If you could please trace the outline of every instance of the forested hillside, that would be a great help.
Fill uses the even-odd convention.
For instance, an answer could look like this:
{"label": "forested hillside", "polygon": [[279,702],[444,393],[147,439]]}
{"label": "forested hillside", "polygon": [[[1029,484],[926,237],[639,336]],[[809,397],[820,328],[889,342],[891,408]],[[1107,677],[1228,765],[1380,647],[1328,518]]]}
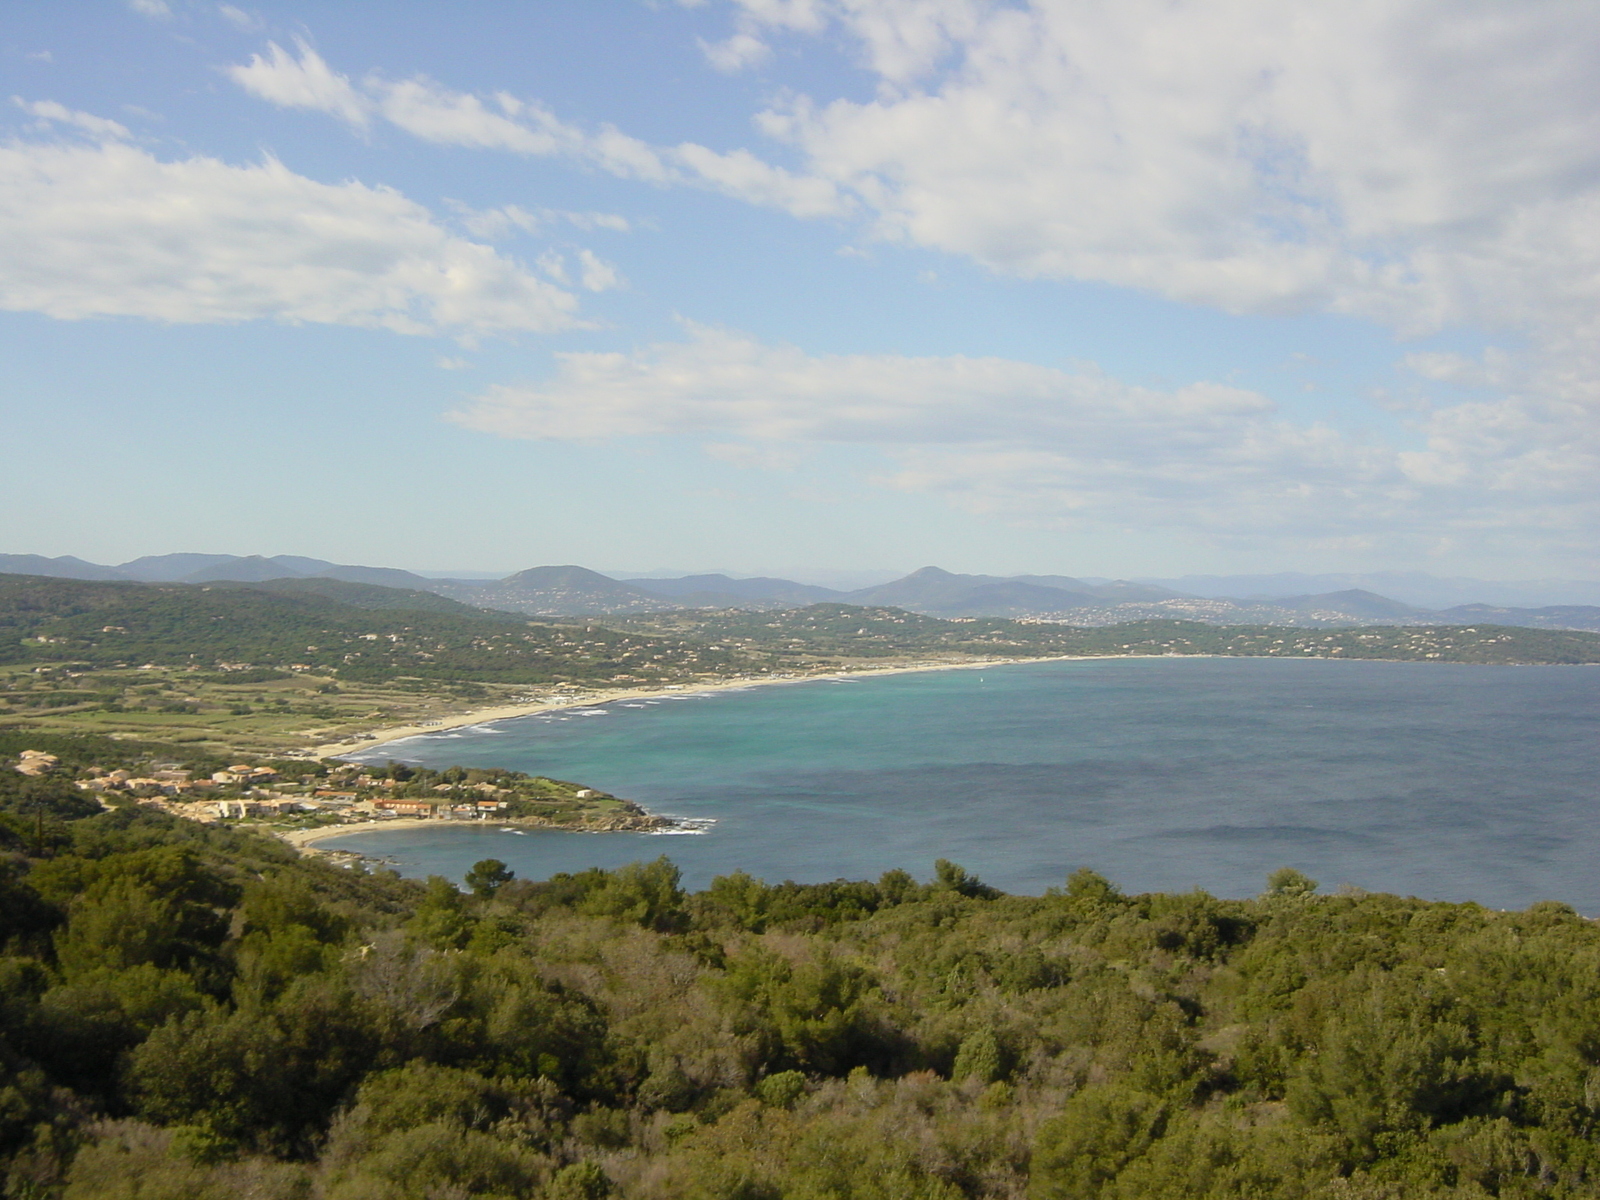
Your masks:
{"label": "forested hillside", "polygon": [[1054,655],[1207,654],[1423,659],[1491,663],[1600,663],[1600,634],[1492,626],[1390,627],[1338,630],[1296,630],[1270,626],[1221,627],[1183,621],[1146,621],[1094,628],[993,618],[944,620],[892,609],[823,604],[776,613],[682,612],[562,625],[470,610],[433,611],[452,602],[421,592],[415,609],[404,590],[312,580],[318,590],[93,582],[0,575],[0,663],[79,663],[87,667],[248,665],[258,667],[310,669],[361,682],[408,678],[537,684],[554,680],[646,682],[919,655],[1021,657]]}
{"label": "forested hillside", "polygon": [[1600,929],[1557,903],[1514,913],[1356,893],[1319,897],[1305,878],[1282,871],[1258,900],[1225,902],[1203,894],[1126,896],[1085,870],[1047,897],[1004,897],[949,863],[922,884],[898,870],[875,882],[772,886],[738,875],[686,896],[667,861],[527,883],[486,862],[471,875],[472,891],[334,869],[256,836],[181,822],[131,806],[92,816],[36,792],[48,782],[9,780],[0,791],[0,1141],[10,1197],[391,1200],[497,1197],[783,1200],[957,1200],[963,1198],[1600,1197]]}
{"label": "forested hillside", "polygon": [[683,612],[605,619],[612,628],[701,639],[725,650],[869,660],[924,654],[995,656],[1200,654],[1240,656],[1329,657],[1483,663],[1600,663],[1600,633],[1489,625],[1385,626],[1338,629],[1302,629],[1273,625],[1221,626],[1182,620],[1147,620],[1093,627],[1000,618],[937,618],[893,608],[821,604],[778,612]]}
{"label": "forested hillside", "polygon": [[425,608],[406,608],[404,590],[316,581],[354,604],[302,589],[262,590],[233,584],[213,586],[89,582],[0,575],[0,662],[77,662],[93,667],[142,665],[215,667],[223,663],[283,668],[297,663],[353,680],[374,681],[397,677],[515,683],[626,678],[651,680],[733,668],[737,656],[672,636],[644,637],[593,626],[558,625],[478,612],[456,604],[460,612],[432,611],[443,599],[423,593]]}

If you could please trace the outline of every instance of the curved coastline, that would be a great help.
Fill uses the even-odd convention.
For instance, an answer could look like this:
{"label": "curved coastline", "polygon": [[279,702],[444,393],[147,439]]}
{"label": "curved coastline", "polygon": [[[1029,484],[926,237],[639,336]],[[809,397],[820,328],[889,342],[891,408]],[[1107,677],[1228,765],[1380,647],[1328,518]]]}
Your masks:
{"label": "curved coastline", "polygon": [[[363,824],[306,831],[321,856],[367,855],[367,867],[419,878],[430,871],[459,880],[477,859],[499,857],[527,880],[669,854],[695,888],[739,868],[766,880],[865,879],[946,856],[1008,893],[1038,894],[1082,864],[1137,889],[1247,896],[1270,870],[1287,864],[1325,882],[1407,894],[1467,897],[1513,909],[1552,896],[1594,913],[1592,784],[1600,750],[1586,734],[1600,703],[1592,673],[1408,662],[1316,660],[1156,656],[1132,664],[1118,659],[892,680],[857,688],[845,682],[619,709],[611,722],[559,713],[377,750],[366,761],[491,762],[566,779],[593,779],[665,816],[722,817],[709,835],[679,843],[631,838],[515,837],[489,826],[459,837],[414,827]],[[1448,735],[1461,752],[1442,756],[1416,754]]]}
{"label": "curved coastline", "polygon": [[[812,682],[837,681],[911,673],[972,669],[1051,662],[1181,658],[1188,660],[1235,657],[1262,657],[1276,661],[1411,662],[1405,658],[1346,658],[1330,655],[1262,656],[1202,654],[1057,655],[907,663],[895,666],[851,668],[810,675],[724,679],[691,685],[668,685],[644,688],[610,689],[531,704],[494,706],[444,717],[427,724],[411,724],[380,729],[358,739],[322,744],[309,752],[316,758],[343,758],[405,739],[550,712],[601,706],[630,700],[693,696],[708,693]],[[1487,664],[1463,663],[1454,665],[1497,666],[1533,665],[1508,662]],[[1537,664],[1595,666],[1600,664]]]}
{"label": "curved coastline", "polygon": [[398,832],[452,828],[469,829],[514,828],[521,832],[541,831],[579,833],[631,833],[694,832],[677,819],[646,812],[642,818],[623,818],[621,823],[612,820],[597,825],[580,822],[566,823],[537,819],[495,817],[490,819],[453,821],[428,818],[385,818],[298,830],[276,832],[275,836],[300,850],[305,850],[324,842],[347,836],[384,832]]}
{"label": "curved coastline", "polygon": [[591,834],[628,833],[639,835],[703,835],[716,823],[715,818],[675,818],[646,813],[645,821],[661,823],[654,825],[592,825],[496,818],[491,820],[449,821],[421,818],[384,819],[290,831],[273,831],[271,835],[294,848],[302,856],[325,857],[346,866],[361,861],[383,864],[394,862],[379,852],[344,849],[336,844],[340,839],[377,833],[402,833],[445,829],[514,831],[520,835],[534,832]]}
{"label": "curved coastline", "polygon": [[719,680],[700,684],[605,690],[531,704],[495,706],[446,717],[426,725],[414,724],[381,729],[355,742],[328,743],[311,751],[317,758],[343,758],[405,739],[550,712],[593,707],[630,700],[677,697],[772,686],[853,679],[920,672],[984,668],[1040,662],[1081,661],[1099,656],[1064,655],[1041,657],[1007,658],[943,662],[916,662],[902,665],[833,671],[821,674],[775,678],[756,677]]}
{"label": "curved coastline", "polygon": [[[976,669],[1039,662],[1081,661],[1095,656],[1064,655],[1057,656],[912,663],[889,667],[839,671],[796,677],[722,680],[700,685],[608,690],[555,701],[475,710],[426,725],[399,726],[379,731],[356,744],[336,743],[318,747],[316,756],[339,758],[419,736],[552,712],[584,708],[637,699],[655,699],[783,685],[947,670]],[[380,819],[276,833],[277,837],[300,851],[359,859],[371,856],[320,845],[348,836],[452,827],[477,828],[490,823],[566,832],[652,832],[638,829],[601,829],[508,819],[491,822],[443,822],[430,818],[407,818]],[[645,811],[646,818],[677,824],[676,819]],[[706,832],[703,828],[682,828],[670,831],[690,833]]]}
{"label": "curved coastline", "polygon": [[375,820],[308,829],[277,832],[276,837],[302,851],[318,843],[344,836],[387,830],[399,831],[442,827],[452,823],[420,818],[394,818],[385,820]]}

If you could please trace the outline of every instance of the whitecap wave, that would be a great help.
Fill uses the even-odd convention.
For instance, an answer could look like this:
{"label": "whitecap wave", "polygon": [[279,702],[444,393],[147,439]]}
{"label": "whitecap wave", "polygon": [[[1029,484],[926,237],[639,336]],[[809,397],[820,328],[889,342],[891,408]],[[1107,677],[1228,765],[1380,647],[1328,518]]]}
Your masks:
{"label": "whitecap wave", "polygon": [[667,814],[659,814],[677,823],[671,827],[648,831],[650,836],[671,836],[702,835],[710,832],[717,823],[717,818],[692,818],[678,817]]}

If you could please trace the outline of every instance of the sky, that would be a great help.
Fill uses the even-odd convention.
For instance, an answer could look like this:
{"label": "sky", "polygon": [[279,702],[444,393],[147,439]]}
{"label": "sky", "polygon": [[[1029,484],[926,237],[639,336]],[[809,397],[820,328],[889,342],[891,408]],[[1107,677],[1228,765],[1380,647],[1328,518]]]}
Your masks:
{"label": "sky", "polygon": [[419,570],[504,571],[557,562],[616,572],[722,570],[816,578],[917,569],[1126,577],[1239,572],[1420,570],[1485,578],[1600,578],[1600,6],[1566,0],[624,0],[224,4],[203,0],[11,0],[0,28],[0,395],[8,446],[0,551],[115,561],[177,551],[298,555]]}

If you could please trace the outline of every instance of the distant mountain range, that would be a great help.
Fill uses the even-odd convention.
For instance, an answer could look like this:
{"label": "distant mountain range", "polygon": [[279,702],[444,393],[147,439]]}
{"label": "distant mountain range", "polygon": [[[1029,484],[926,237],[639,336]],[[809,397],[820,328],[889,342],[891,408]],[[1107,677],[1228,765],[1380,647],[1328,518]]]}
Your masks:
{"label": "distant mountain range", "polygon": [[0,574],[29,574],[86,580],[200,583],[219,581],[256,582],[288,578],[328,578],[388,587],[432,589],[422,586],[435,582],[405,570],[341,565],[315,559],[287,555],[273,557],[182,553],[143,557],[114,567],[95,564],[70,556],[51,558],[35,555],[0,555]]}
{"label": "distant mountain range", "polygon": [[1417,571],[1392,571],[1371,573],[1318,574],[1288,573],[1226,576],[1202,575],[1140,580],[1168,587],[1183,594],[1210,598],[1235,597],[1250,600],[1274,600],[1299,595],[1327,594],[1355,589],[1381,594],[1422,609],[1440,610],[1477,602],[1506,607],[1600,605],[1600,582],[1568,579],[1550,579],[1512,582],[1440,577]]}
{"label": "distant mountain range", "polygon": [[[777,578],[736,578],[723,574],[618,579],[574,565],[533,567],[498,580],[430,578],[400,569],[337,564],[305,557],[170,554],[107,567],[70,556],[0,555],[0,572],[95,580],[270,586],[274,590],[315,592],[380,608],[392,604],[444,611],[467,607],[550,618],[631,614],[689,608],[769,611],[822,603],[893,607],[937,617],[1012,617],[1101,625],[1144,619],[1184,618],[1219,624],[1273,624],[1321,627],[1370,624],[1495,624],[1600,631],[1600,605],[1570,604],[1531,607],[1478,602],[1426,608],[1357,586],[1302,593],[1272,593],[1269,583],[1340,582],[1351,576],[1283,576],[1192,577],[1201,585],[1187,592],[1160,582],[1096,581],[1064,576],[992,576],[957,574],[929,566],[895,581],[846,592]],[[1391,576],[1411,594],[1459,595],[1466,580],[1442,580],[1414,573]],[[1217,592],[1219,581],[1241,584],[1235,595]],[[1567,582],[1568,591],[1594,586],[1600,600],[1600,585]],[[1514,591],[1519,585],[1484,585],[1486,591]],[[383,596],[395,588],[407,595],[399,600]]]}

